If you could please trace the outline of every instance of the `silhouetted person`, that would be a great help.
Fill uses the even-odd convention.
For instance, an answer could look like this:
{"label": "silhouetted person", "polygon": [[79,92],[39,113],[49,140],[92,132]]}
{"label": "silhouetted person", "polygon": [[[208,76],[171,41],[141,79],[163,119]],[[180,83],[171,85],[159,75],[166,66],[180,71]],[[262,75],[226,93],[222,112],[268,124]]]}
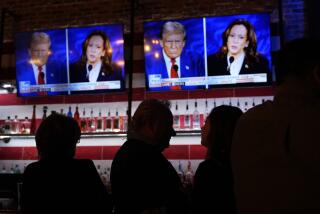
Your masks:
{"label": "silhouetted person", "polygon": [[320,125],[320,40],[300,39],[288,43],[280,52],[276,71],[278,84],[273,101],[268,101],[251,109],[241,117],[237,125],[232,146],[231,158],[234,175],[234,183],[238,214],[245,214],[301,214],[320,213],[320,137],[319,133]]}
{"label": "silhouetted person", "polygon": [[21,209],[23,214],[54,213],[111,213],[112,207],[110,198],[99,176],[92,160],[82,159],[74,159],[76,149],[76,145],[80,139],[80,130],[78,124],[74,119],[56,113],[51,115],[42,122],[36,133],[36,144],[40,160],[28,165],[24,173],[22,190]]}
{"label": "silhouetted person", "polygon": [[236,107],[222,105],[213,109],[208,116],[201,132],[201,144],[207,148],[207,152],[206,159],[200,163],[195,174],[192,195],[193,213],[198,214],[202,214],[206,213],[210,214],[214,213],[223,214],[236,214],[233,186],[233,179],[230,161],[230,152],[233,133],[237,122],[242,113],[240,109]]}
{"label": "silhouetted person", "polygon": [[168,107],[163,103],[157,100],[144,100],[138,107],[132,119],[128,132],[128,139],[121,147],[117,153],[112,163],[111,174],[111,183],[116,213],[127,214],[149,213],[174,214],[185,213],[188,208],[186,196],[182,190],[182,185],[179,177],[176,171],[169,161],[163,156],[162,151],[169,146],[170,138],[176,134],[172,127],[173,123],[173,117]]}

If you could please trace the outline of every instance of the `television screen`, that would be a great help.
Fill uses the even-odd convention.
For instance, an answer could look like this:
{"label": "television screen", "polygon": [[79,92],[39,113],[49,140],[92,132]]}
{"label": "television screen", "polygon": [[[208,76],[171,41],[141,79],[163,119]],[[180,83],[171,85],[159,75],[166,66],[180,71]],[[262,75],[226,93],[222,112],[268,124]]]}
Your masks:
{"label": "television screen", "polygon": [[166,21],[148,22],[144,23],[144,36],[146,88],[151,91],[174,90],[195,89],[221,87],[232,86],[232,87],[262,85],[270,84],[272,80],[271,71],[270,19],[269,14],[261,13],[257,14],[250,14],[200,18],[196,19],[172,20]]}
{"label": "television screen", "polygon": [[202,79],[205,75],[204,42],[204,36],[203,19],[199,18],[197,19],[191,19],[153,22],[148,22],[144,23],[144,38],[145,60],[145,69],[147,89],[153,91],[191,89],[204,88],[205,85],[203,84]]}
{"label": "television screen", "polygon": [[42,96],[93,93],[103,93],[111,91],[119,91],[125,88],[124,81],[125,77],[124,70],[123,35],[123,25],[112,25],[96,26],[32,32],[17,33],[15,36],[16,60],[16,78],[18,95],[23,97],[34,96]]}

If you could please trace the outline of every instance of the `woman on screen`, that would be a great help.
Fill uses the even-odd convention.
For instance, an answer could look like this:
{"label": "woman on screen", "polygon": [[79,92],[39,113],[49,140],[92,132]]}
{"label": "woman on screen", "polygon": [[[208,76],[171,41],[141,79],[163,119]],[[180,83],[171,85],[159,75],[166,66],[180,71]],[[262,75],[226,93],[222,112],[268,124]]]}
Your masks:
{"label": "woman on screen", "polygon": [[83,43],[82,48],[82,55],[79,61],[74,64],[70,65],[70,82],[96,82],[100,81],[121,80],[121,76],[122,72],[121,67],[112,62],[112,51],[110,41],[105,32],[96,30],[92,32],[88,35]]}
{"label": "woman on screen", "polygon": [[234,21],[227,27],[222,35],[223,45],[217,53],[208,56],[208,76],[229,75],[235,76],[240,74],[250,74],[265,73],[269,76],[269,63],[267,59],[263,56],[257,52],[257,43],[256,34],[252,25],[247,20],[239,19]]}

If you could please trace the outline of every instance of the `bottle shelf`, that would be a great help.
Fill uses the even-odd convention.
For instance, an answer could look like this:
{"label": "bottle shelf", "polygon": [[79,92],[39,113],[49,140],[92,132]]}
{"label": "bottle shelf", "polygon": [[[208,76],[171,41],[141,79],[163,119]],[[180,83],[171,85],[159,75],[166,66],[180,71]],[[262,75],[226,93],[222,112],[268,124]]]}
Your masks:
{"label": "bottle shelf", "polygon": [[[125,132],[102,132],[100,133],[82,133],[81,135],[81,139],[85,139],[102,138],[115,138],[120,137],[118,138],[123,138],[127,136],[127,133]],[[25,134],[0,134],[0,141],[4,141],[6,143],[13,139],[34,139],[35,137],[35,135]],[[199,136],[201,135],[201,131],[199,130],[187,130],[185,131],[176,131],[176,136]]]}

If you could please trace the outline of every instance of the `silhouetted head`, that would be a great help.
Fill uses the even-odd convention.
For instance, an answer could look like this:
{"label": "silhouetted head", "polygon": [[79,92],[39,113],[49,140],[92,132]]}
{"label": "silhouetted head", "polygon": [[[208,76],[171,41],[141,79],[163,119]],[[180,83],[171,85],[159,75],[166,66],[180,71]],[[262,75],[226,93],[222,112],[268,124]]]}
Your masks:
{"label": "silhouetted head", "polygon": [[242,112],[239,108],[231,106],[222,105],[212,109],[205,122],[205,124],[202,128],[201,137],[201,144],[208,148],[207,154],[208,158],[213,158],[222,161],[229,157],[232,142],[232,138],[236,124],[238,120],[242,114]]}
{"label": "silhouetted head", "polygon": [[316,39],[300,38],[292,41],[286,44],[279,52],[278,59],[276,63],[276,79],[278,84],[281,84],[287,80],[292,79],[298,79],[302,82],[306,80],[308,81],[311,80],[310,84],[315,83],[320,87],[320,39]]}
{"label": "silhouetted head", "polygon": [[154,99],[148,99],[141,102],[134,114],[129,128],[129,135],[134,136],[147,142],[155,146],[161,151],[168,147],[171,137],[176,135],[176,134],[172,126],[173,124],[173,117],[168,104],[158,100]]}
{"label": "silhouetted head", "polygon": [[40,159],[69,159],[74,157],[76,148],[76,145],[79,141],[81,133],[78,124],[74,119],[60,114],[54,113],[49,116],[42,122],[37,131],[35,136],[36,140],[36,144],[38,152]]}

